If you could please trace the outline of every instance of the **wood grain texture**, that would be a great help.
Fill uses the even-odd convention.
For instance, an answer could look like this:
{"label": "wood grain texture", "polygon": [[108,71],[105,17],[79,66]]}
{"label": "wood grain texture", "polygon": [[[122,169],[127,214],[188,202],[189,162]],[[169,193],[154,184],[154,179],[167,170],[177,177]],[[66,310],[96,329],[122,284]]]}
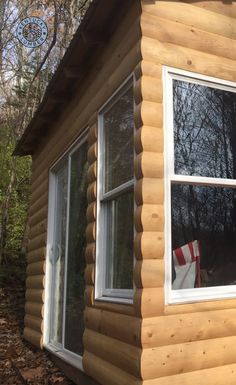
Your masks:
{"label": "wood grain texture", "polygon": [[147,232],[141,232],[136,234],[134,244],[135,255],[137,259],[159,259],[164,257],[164,236],[163,232],[149,232],[145,231]]}
{"label": "wood grain texture", "polygon": [[42,318],[40,318],[33,316],[27,314],[24,319],[25,326],[30,329],[33,330],[38,331],[36,332],[42,333],[43,331],[43,323]]}
{"label": "wood grain texture", "polygon": [[89,375],[95,378],[103,385],[142,385],[143,382],[139,379],[133,376],[126,372],[125,368],[122,370],[116,366],[111,364],[104,360],[89,352],[85,351],[83,358],[83,364],[85,372]]}
{"label": "wood grain texture", "polygon": [[141,365],[141,375],[143,379],[152,379],[158,377],[162,377],[210,368],[224,365],[233,364],[235,363],[236,346],[236,339],[235,335],[230,337],[220,338],[201,341],[197,341],[154,348],[144,349],[142,354]]}
{"label": "wood grain texture", "polygon": [[155,178],[144,178],[139,180],[138,180],[135,186],[135,201],[138,206],[144,204],[163,204],[164,198],[164,183],[163,179]]}
{"label": "wood grain texture", "polygon": [[142,385],[171,385],[169,384],[178,385],[190,385],[194,384],[209,385],[225,385],[227,380],[227,385],[234,385],[236,376],[236,364],[232,364],[230,365],[226,365],[208,369],[204,369],[176,375],[149,380],[143,381]]}
{"label": "wood grain texture", "polygon": [[25,297],[27,301],[39,303],[43,304],[45,297],[45,293],[43,289],[32,289],[30,288],[26,290]]}
{"label": "wood grain texture", "polygon": [[135,213],[135,227],[137,232],[147,231],[148,232],[162,232],[164,227],[164,218],[163,207],[162,205],[154,204],[144,204],[136,208]]}
{"label": "wood grain texture", "polygon": [[136,106],[134,113],[134,119],[136,127],[137,128],[138,128],[144,125],[148,126],[157,127],[162,127],[163,123],[163,117],[162,104],[156,102],[143,100],[138,106]]}
{"label": "wood grain texture", "polygon": [[164,283],[164,263],[163,259],[154,259],[152,260],[147,259],[140,261],[140,260],[136,262],[134,272],[134,280],[136,288],[152,288],[163,287]]}
{"label": "wood grain texture", "polygon": [[85,318],[86,328],[87,328],[102,334],[108,336],[135,346],[141,347],[141,320],[135,317],[123,314],[115,313],[112,311],[103,310],[94,308],[86,308],[84,318]]}
{"label": "wood grain texture", "polygon": [[85,349],[96,356],[114,365],[119,368],[124,370],[130,374],[138,377],[140,372],[141,349],[123,342],[88,329],[85,329],[84,337],[83,338]]}
{"label": "wood grain texture", "polygon": [[142,126],[136,131],[135,136],[135,150],[137,154],[141,153],[142,152],[147,152],[162,153],[163,151],[163,130],[164,129],[155,127],[147,126]]}
{"label": "wood grain texture", "polygon": [[236,335],[236,309],[226,309],[222,310],[199,312],[150,318],[144,319],[142,323],[142,332],[141,339],[143,347],[154,347],[177,344],[210,339],[234,336]]}
{"label": "wood grain texture", "polygon": [[137,179],[146,178],[163,178],[164,176],[164,164],[163,155],[162,153],[150,152],[141,152],[135,159],[135,175]]}
{"label": "wood grain texture", "polygon": [[154,317],[165,314],[164,313],[164,289],[162,288],[146,288],[142,289],[137,289],[135,290],[134,299],[134,304],[135,314],[137,317],[144,318]]}
{"label": "wood grain texture", "polygon": [[26,272],[28,276],[33,275],[40,275],[45,274],[46,266],[46,265],[45,261],[37,261],[39,262],[35,262],[28,264]]}
{"label": "wood grain texture", "polygon": [[35,346],[41,349],[43,348],[43,342],[42,333],[36,331],[30,328],[26,327],[24,329],[23,337],[29,342]]}

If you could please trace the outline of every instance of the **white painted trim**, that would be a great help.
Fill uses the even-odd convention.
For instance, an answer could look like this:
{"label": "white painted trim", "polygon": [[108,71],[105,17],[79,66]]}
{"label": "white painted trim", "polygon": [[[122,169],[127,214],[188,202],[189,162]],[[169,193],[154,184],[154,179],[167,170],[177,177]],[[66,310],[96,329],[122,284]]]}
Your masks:
{"label": "white painted trim", "polygon": [[164,151],[165,169],[164,173],[165,177],[165,228],[164,226],[165,235],[165,305],[171,304],[188,303],[212,300],[218,300],[228,298],[236,298],[236,285],[209,287],[189,289],[175,290],[171,290],[171,255],[172,251],[171,242],[171,182],[186,183],[198,185],[236,187],[236,180],[232,179],[213,178],[197,176],[180,175],[174,174],[174,152],[173,107],[173,87],[172,85],[173,79],[195,83],[209,87],[215,88],[236,93],[236,83],[234,82],[194,73],[165,66],[163,68],[163,83],[164,117]]}
{"label": "white painted trim", "polygon": [[108,192],[104,193],[103,189],[104,173],[104,147],[103,142],[104,138],[103,115],[116,103],[120,96],[124,94],[129,88],[129,83],[131,79],[134,81],[134,73],[128,76],[99,110],[98,121],[98,142],[97,177],[97,215],[96,238],[96,258],[95,281],[95,300],[119,303],[133,303],[133,290],[127,290],[107,289],[105,284],[106,280],[106,266],[107,244],[105,237],[106,221],[106,217],[105,213],[106,209],[106,202],[113,198],[120,195],[123,192],[127,191],[134,185],[135,179],[133,179],[123,184]]}

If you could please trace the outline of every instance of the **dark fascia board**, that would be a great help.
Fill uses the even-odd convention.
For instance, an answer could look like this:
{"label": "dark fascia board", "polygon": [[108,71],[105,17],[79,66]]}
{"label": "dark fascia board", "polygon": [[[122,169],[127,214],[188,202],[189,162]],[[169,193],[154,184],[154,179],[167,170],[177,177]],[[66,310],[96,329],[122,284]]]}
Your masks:
{"label": "dark fascia board", "polygon": [[[77,88],[82,81],[85,75],[84,68],[87,68],[86,63],[89,58],[97,54],[100,50],[102,45],[106,44],[109,36],[116,27],[124,13],[134,0],[93,0],[88,9],[69,46],[56,71],[46,89],[43,99],[36,112],[17,144],[13,153],[14,156],[19,156],[32,155],[40,142],[40,138],[45,135],[45,131],[49,129],[50,125],[55,122],[55,114],[58,119],[60,109],[59,106],[64,96],[65,104],[71,97],[76,85]],[[52,118],[50,124],[50,114],[48,111],[50,104],[54,105],[52,112]]]}

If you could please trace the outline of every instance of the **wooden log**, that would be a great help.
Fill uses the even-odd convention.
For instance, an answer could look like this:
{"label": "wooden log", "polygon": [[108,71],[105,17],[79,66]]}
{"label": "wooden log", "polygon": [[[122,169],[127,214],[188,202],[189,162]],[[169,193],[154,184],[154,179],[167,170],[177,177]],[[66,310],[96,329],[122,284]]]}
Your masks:
{"label": "wooden log", "polygon": [[170,21],[166,19],[145,13],[143,13],[141,19],[141,27],[143,36],[153,38],[166,43],[171,43],[193,49],[203,52],[210,53],[219,57],[223,57],[235,60],[236,58],[236,41],[232,38],[214,34],[189,25],[181,24],[175,21]]}
{"label": "wooden log", "polygon": [[31,276],[28,276],[26,280],[26,288],[29,289],[42,289],[44,288],[45,280],[45,276],[43,275],[35,275]]}
{"label": "wooden log", "polygon": [[117,313],[110,311],[102,310],[94,308],[86,308],[84,315],[85,322],[86,328],[90,329],[97,332],[111,337],[135,346],[141,347],[141,319],[135,317]]}
{"label": "wooden log", "polygon": [[90,184],[87,190],[87,199],[88,203],[90,203],[96,201],[97,189],[97,187],[96,182],[92,182],[94,183]]}
{"label": "wooden log", "polygon": [[135,315],[142,318],[153,317],[161,315],[165,314],[164,313],[164,288],[146,288],[144,289],[136,289],[134,296],[134,303]]}
{"label": "wooden log", "polygon": [[164,237],[163,232],[148,232],[144,231],[146,232],[137,233],[135,239],[134,243],[134,247],[136,259],[154,259],[163,258],[164,256]]}
{"label": "wooden log", "polygon": [[154,379],[157,377],[162,377],[204,369],[231,364],[235,364],[236,344],[236,336],[230,336],[232,337],[219,338],[201,341],[194,341],[194,342],[165,346],[156,348],[144,349],[142,354],[141,371],[141,377],[145,380],[150,379]]}
{"label": "wooden log", "polygon": [[235,383],[236,364],[232,364],[230,365],[226,365],[212,368],[208,369],[203,369],[186,373],[183,373],[176,375],[164,377],[143,381],[142,385],[167,385],[171,384],[178,385],[190,385],[194,384],[211,385],[225,385],[227,380],[227,385],[234,385]]}
{"label": "wooden log", "polygon": [[191,4],[187,4],[179,1],[171,3],[171,7],[167,6],[170,5],[165,1],[160,1],[156,2],[155,7],[147,3],[149,2],[142,1],[142,13],[146,12],[150,14],[158,16],[162,18],[174,21],[178,23],[191,26],[194,28],[198,28],[201,30],[213,33],[214,34],[227,37],[231,39],[236,39],[236,29],[235,22],[234,18],[229,17],[212,12],[206,9],[202,9]]}
{"label": "wooden log", "polygon": [[164,283],[164,260],[162,259],[156,259],[150,260],[144,259],[146,260],[140,261],[140,260],[136,262],[134,272],[134,281],[137,288],[148,288],[163,287]]}
{"label": "wooden log", "polygon": [[94,286],[90,285],[91,286],[86,285],[85,292],[85,302],[86,306],[93,306],[94,304]]}
{"label": "wooden log", "polygon": [[40,235],[46,232],[47,230],[47,220],[45,219],[39,223],[34,226],[35,227],[30,228],[29,235],[29,239],[31,239],[35,238]]}
{"label": "wooden log", "polygon": [[144,205],[137,207],[135,211],[135,227],[137,232],[147,231],[154,232],[162,232],[164,227],[164,219],[163,206],[161,205],[155,204],[144,204]]}
{"label": "wooden log", "polygon": [[151,152],[144,152],[135,157],[135,175],[137,179],[140,179],[144,177],[147,178],[159,178],[163,179],[164,173],[164,167],[163,154],[159,153]]}
{"label": "wooden log", "polygon": [[207,340],[217,338],[227,337],[236,335],[236,309],[227,309],[223,310],[210,311],[176,315],[149,318],[143,319],[141,334],[141,341],[143,348],[148,348],[192,342],[193,341]]}
{"label": "wooden log", "polygon": [[28,276],[41,275],[45,274],[46,266],[46,262],[44,261],[37,261],[39,262],[35,262],[28,264],[26,272]]}
{"label": "wooden log", "polygon": [[[225,4],[222,2],[211,0],[213,1],[197,1],[194,5],[201,8],[205,9],[212,12],[221,14],[232,18],[236,18],[236,4],[233,2],[226,4]],[[185,0],[186,3],[192,3],[192,0]]]}
{"label": "wooden log", "polygon": [[93,145],[96,141],[97,143],[97,139],[98,135],[97,137],[98,132],[97,125],[97,113],[96,116],[96,121],[93,125],[89,127],[88,142],[90,146]]}
{"label": "wooden log", "polygon": [[47,178],[48,180],[48,168],[45,168],[40,175],[36,178],[35,174],[33,173],[35,172],[32,173],[31,182],[32,187],[33,191],[38,187],[36,186],[40,186],[43,182],[44,183]]}
{"label": "wooden log", "polygon": [[37,212],[33,213],[31,217],[29,219],[29,223],[30,227],[33,227],[44,220],[46,220],[48,215],[48,207],[47,205],[43,207]]}
{"label": "wooden log", "polygon": [[86,215],[87,221],[88,223],[93,222],[96,220],[96,202],[93,202],[89,204],[87,210]]}
{"label": "wooden log", "polygon": [[94,285],[95,283],[95,267],[93,263],[92,264],[88,264],[86,267],[85,272],[85,281],[87,285]]}
{"label": "wooden log", "polygon": [[28,251],[32,251],[46,246],[47,238],[47,234],[45,231],[44,233],[39,235],[34,238],[29,240],[28,243]]}
{"label": "wooden log", "polygon": [[133,316],[135,316],[135,313],[133,304],[126,304],[114,303],[105,301],[101,301],[97,300],[98,301],[94,301],[94,307],[98,309],[110,311],[116,313]]}
{"label": "wooden log", "polygon": [[141,77],[146,75],[146,76],[157,79],[161,79],[162,77],[162,66],[158,64],[155,64],[152,62],[142,60],[142,61],[139,62],[135,68],[134,72],[136,80],[140,79]]}
{"label": "wooden log", "polygon": [[32,302],[27,301],[25,305],[25,313],[29,315],[35,316],[41,318],[43,318],[44,312],[44,308],[43,304]]}
{"label": "wooden log", "polygon": [[163,129],[161,128],[146,126],[142,126],[136,131],[135,136],[135,150],[137,154],[141,153],[142,152],[146,152],[163,153]]}
{"label": "wooden log", "polygon": [[130,374],[138,377],[140,372],[140,359],[142,351],[141,349],[107,336],[101,334],[85,328],[83,339],[85,350],[104,360],[109,362],[119,368],[124,370]]}
{"label": "wooden log", "polygon": [[95,261],[96,251],[96,243],[94,242],[90,243],[88,243],[86,249],[85,253],[86,263],[93,263]]}
{"label": "wooden log", "polygon": [[134,93],[134,99],[136,104],[140,104],[143,100],[146,101],[157,103],[162,103],[162,97],[163,93],[162,86],[162,81],[163,80],[144,75],[139,80],[135,82]]}
{"label": "wooden log", "polygon": [[39,197],[40,198],[33,203],[32,201],[30,204],[29,212],[29,216],[31,216],[35,213],[37,212],[44,207],[48,205],[48,191],[45,191],[43,195]]}
{"label": "wooden log", "polygon": [[97,177],[97,162],[93,162],[95,163],[91,164],[88,170],[87,175],[88,183],[94,183],[92,182],[96,181]]}
{"label": "wooden log", "polygon": [[42,247],[40,248],[35,250],[27,253],[27,259],[28,263],[31,263],[43,260],[46,258],[46,247]]}
{"label": "wooden log", "polygon": [[94,163],[95,161],[96,163],[97,157],[97,143],[95,143],[89,147],[88,154],[88,161],[90,165]]}
{"label": "wooden log", "polygon": [[136,184],[135,185],[135,201],[138,206],[144,204],[163,204],[164,198],[164,183],[163,179],[155,178],[145,178],[138,180]]}
{"label": "wooden log", "polygon": [[86,232],[86,237],[87,243],[91,243],[95,241],[96,239],[96,222],[92,222],[87,225]]}
{"label": "wooden log", "polygon": [[31,204],[35,204],[48,190],[48,178],[42,182],[38,184],[35,184],[34,188],[32,190],[31,200]]}
{"label": "wooden log", "polygon": [[43,339],[42,334],[34,330],[27,327],[26,328],[25,326],[23,335],[26,340],[32,344],[40,349],[44,348],[43,347]]}
{"label": "wooden log", "polygon": [[163,107],[161,103],[159,103],[143,100],[140,104],[135,107],[134,114],[134,119],[135,125],[137,129],[144,125],[148,126],[157,127],[162,127],[163,125]]}
{"label": "wooden log", "polygon": [[26,315],[24,319],[24,323],[26,327],[32,330],[34,330],[40,333],[44,332],[43,331],[43,322],[42,318],[34,317],[36,316]]}
{"label": "wooden log", "polygon": [[26,292],[25,296],[27,301],[32,302],[34,302],[43,303],[45,298],[45,293],[43,289],[27,289]]}
{"label": "wooden log", "polygon": [[145,60],[152,61],[155,63],[159,63],[170,66],[195,72],[228,80],[235,81],[235,61],[230,59],[220,57],[202,52],[199,55],[199,51],[179,46],[169,43],[163,43],[151,38],[143,37],[141,41],[141,47],[142,55]]}
{"label": "wooden log", "polygon": [[143,381],[129,374],[124,370],[120,369],[106,361],[89,352],[85,351],[83,358],[83,366],[86,373],[97,380],[100,384],[119,385],[142,385]]}
{"label": "wooden log", "polygon": [[216,310],[227,309],[236,308],[236,299],[224,299],[222,300],[218,300],[199,302],[194,303],[182,304],[167,306],[165,308],[165,313],[166,315],[175,314],[180,314],[198,312],[202,312]]}

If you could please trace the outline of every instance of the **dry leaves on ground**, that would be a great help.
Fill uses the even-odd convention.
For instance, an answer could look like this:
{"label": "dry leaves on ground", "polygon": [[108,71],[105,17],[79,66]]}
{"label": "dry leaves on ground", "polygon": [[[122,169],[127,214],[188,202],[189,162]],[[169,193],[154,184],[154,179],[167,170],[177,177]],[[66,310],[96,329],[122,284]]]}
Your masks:
{"label": "dry leaves on ground", "polygon": [[22,339],[23,322],[24,312],[24,288],[14,283],[13,285],[2,288],[0,286],[0,385],[20,385],[24,384],[31,385],[73,385],[52,362],[47,353],[34,349]]}

